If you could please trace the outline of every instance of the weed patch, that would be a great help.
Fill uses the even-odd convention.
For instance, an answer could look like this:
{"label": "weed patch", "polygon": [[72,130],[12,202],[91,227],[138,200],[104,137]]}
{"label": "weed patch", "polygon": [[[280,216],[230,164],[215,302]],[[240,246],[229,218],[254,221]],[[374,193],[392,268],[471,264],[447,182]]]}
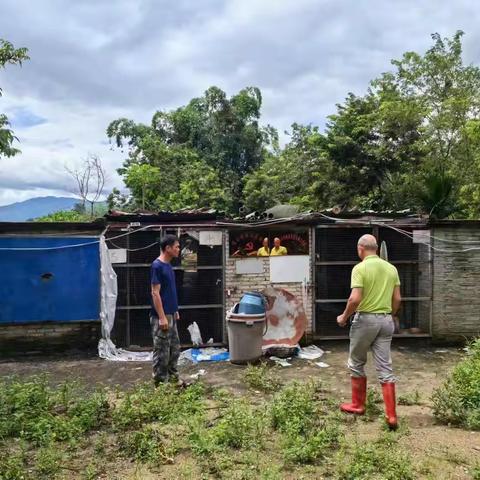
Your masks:
{"label": "weed patch", "polygon": [[50,444],[39,449],[37,454],[36,461],[36,478],[48,480],[49,479],[54,479],[60,471],[61,469],[62,454],[54,444]]}
{"label": "weed patch", "polygon": [[421,405],[422,401],[420,392],[417,390],[413,391],[415,392],[407,393],[403,394],[398,397],[398,404],[406,406]]}
{"label": "weed patch", "polygon": [[267,364],[262,364],[258,366],[249,365],[246,369],[243,378],[244,382],[252,389],[261,391],[267,393],[277,391],[281,384],[279,377],[274,372]]}
{"label": "weed patch", "polygon": [[[415,476],[412,466],[410,457],[396,445],[396,439],[391,435],[387,435],[380,437],[375,443],[363,444],[357,441],[350,450],[347,445],[340,451],[338,457],[337,478],[340,480],[368,480],[372,479],[393,480],[413,480]],[[345,464],[345,458],[350,459]]]}
{"label": "weed patch", "polygon": [[474,480],[480,480],[480,463],[478,463],[472,468],[471,472],[472,478]]}
{"label": "weed patch", "polygon": [[208,421],[203,419],[193,423],[190,437],[190,441],[193,449],[197,454],[204,455],[208,455],[220,451],[226,447],[230,448],[241,449],[261,448],[263,444],[263,438],[267,424],[266,417],[264,410],[260,408],[254,408],[245,399],[233,399],[228,407],[225,408],[217,422],[208,429]]}
{"label": "weed patch", "polygon": [[26,458],[25,453],[22,451],[18,453],[9,452],[8,454],[4,454],[0,455],[0,480],[25,480],[30,478],[27,472],[26,467]]}
{"label": "weed patch", "polygon": [[273,428],[280,431],[282,435],[281,443],[286,463],[311,463],[325,456],[332,447],[338,444],[341,434],[338,416],[327,413],[323,399],[319,396],[320,390],[320,384],[311,382],[303,385],[294,383],[284,388],[273,400],[270,416]]}
{"label": "weed patch", "polygon": [[469,350],[470,355],[459,363],[453,370],[442,386],[435,390],[432,396],[433,408],[433,412],[436,418],[442,423],[457,425],[472,430],[480,430],[480,337],[470,345]]}
{"label": "weed patch", "polygon": [[147,425],[140,430],[126,434],[120,441],[120,447],[125,454],[134,460],[147,463],[154,465],[169,464],[174,463],[174,457],[177,451],[173,441],[160,429],[155,425]]}
{"label": "weed patch", "polygon": [[126,393],[113,413],[113,425],[118,430],[141,428],[147,422],[157,422],[165,424],[184,420],[202,412],[204,407],[204,388],[201,383],[197,383],[180,392],[173,384],[163,384],[156,388],[150,383],[145,383],[136,387],[133,391]]}
{"label": "weed patch", "polygon": [[103,391],[86,394],[83,390],[80,395],[81,387],[75,383],[62,384],[57,390],[47,384],[47,376],[33,377],[29,382],[20,382],[15,379],[0,381],[0,438],[22,438],[33,442],[38,445],[46,445],[55,440],[65,441],[82,437],[84,433],[100,426],[108,414],[109,406]]}
{"label": "weed patch", "polygon": [[380,405],[383,401],[380,395],[377,390],[373,388],[369,388],[367,391],[367,395],[365,409],[365,414],[360,418],[364,421],[369,422],[375,421],[382,413],[382,408]]}

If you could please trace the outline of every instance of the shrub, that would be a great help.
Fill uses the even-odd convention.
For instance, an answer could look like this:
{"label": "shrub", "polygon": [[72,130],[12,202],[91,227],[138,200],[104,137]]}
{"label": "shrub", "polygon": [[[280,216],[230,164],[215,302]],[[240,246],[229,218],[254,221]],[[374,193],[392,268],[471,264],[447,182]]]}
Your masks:
{"label": "shrub", "polygon": [[436,418],[441,422],[460,426],[474,430],[480,430],[480,339],[476,339],[469,347],[469,356],[457,364],[442,386],[436,389],[432,396],[433,408],[433,412]]}

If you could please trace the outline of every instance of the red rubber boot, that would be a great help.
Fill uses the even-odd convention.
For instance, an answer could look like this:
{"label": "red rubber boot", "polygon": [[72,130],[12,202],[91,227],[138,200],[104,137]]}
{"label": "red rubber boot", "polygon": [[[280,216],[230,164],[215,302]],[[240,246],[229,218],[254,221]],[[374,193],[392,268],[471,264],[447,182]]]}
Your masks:
{"label": "red rubber boot", "polygon": [[351,403],[347,403],[341,404],[340,408],[343,412],[352,414],[363,415],[365,412],[366,395],[367,385],[367,377],[351,377],[352,401]]}
{"label": "red rubber boot", "polygon": [[396,430],[398,427],[398,421],[396,411],[395,383],[391,382],[382,383],[382,390],[385,406],[386,420],[388,425],[391,430]]}

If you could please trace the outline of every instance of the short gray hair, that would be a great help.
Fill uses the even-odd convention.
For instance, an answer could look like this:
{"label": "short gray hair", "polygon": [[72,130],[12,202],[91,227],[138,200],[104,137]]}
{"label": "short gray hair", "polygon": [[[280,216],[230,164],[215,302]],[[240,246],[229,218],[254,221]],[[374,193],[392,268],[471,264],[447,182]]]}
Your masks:
{"label": "short gray hair", "polygon": [[357,245],[360,246],[364,247],[364,248],[373,250],[378,248],[377,240],[376,239],[373,235],[369,234],[364,235],[359,238]]}

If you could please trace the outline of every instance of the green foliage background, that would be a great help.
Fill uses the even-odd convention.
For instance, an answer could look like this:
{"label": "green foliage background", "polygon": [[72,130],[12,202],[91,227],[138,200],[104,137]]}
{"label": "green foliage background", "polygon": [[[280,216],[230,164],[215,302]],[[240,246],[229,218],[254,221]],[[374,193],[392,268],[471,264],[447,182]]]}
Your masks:
{"label": "green foliage background", "polygon": [[[462,58],[462,32],[458,31],[452,38],[443,38],[437,34],[432,35],[433,45],[426,53],[407,52],[398,60],[392,60],[392,69],[370,82],[363,97],[349,93],[328,120],[323,133],[317,126],[293,124],[286,144],[280,148],[277,131],[273,127],[260,125],[262,98],[259,88],[248,87],[229,98],[219,87],[211,87],[202,96],[175,110],[155,112],[150,125],[139,124],[124,118],[113,121],[107,129],[108,138],[128,155],[119,171],[132,195],[128,202],[123,201],[122,208],[168,209],[210,207],[235,215],[242,204],[250,211],[263,210],[280,203],[298,204],[303,210],[328,208],[337,205],[345,208],[410,210],[442,218],[452,216],[472,218],[479,216],[480,184],[480,68],[464,64]],[[110,200],[113,207],[118,198],[113,194]]]}

